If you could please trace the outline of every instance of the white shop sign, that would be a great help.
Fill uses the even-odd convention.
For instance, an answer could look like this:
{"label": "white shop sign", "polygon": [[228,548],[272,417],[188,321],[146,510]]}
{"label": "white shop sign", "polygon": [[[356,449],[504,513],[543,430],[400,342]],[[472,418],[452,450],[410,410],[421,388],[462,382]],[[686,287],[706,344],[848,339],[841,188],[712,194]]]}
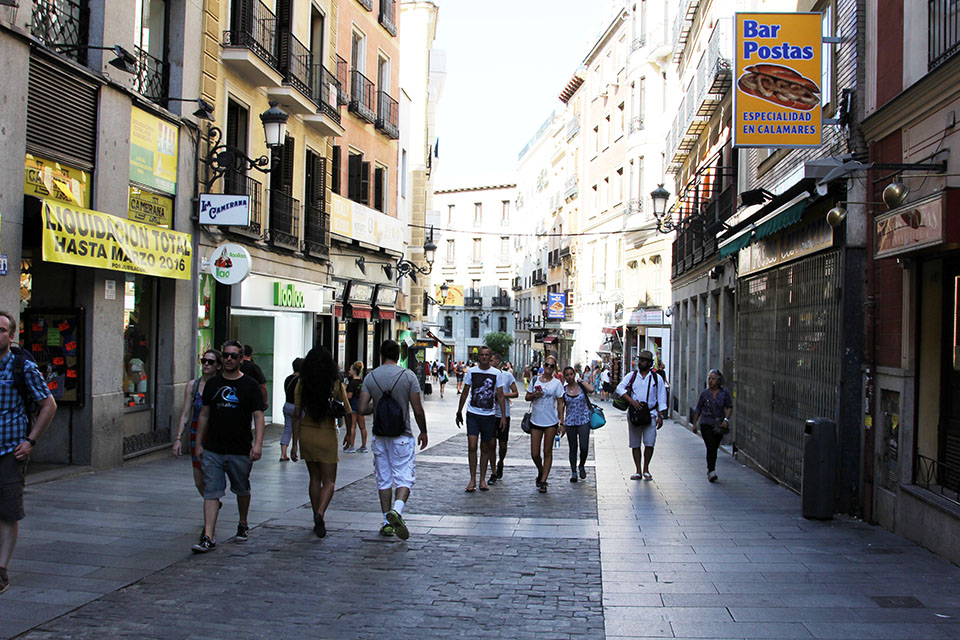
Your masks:
{"label": "white shop sign", "polygon": [[[329,303],[325,304],[324,287],[319,284],[285,280],[263,275],[251,275],[238,286],[232,287],[231,296],[231,304],[238,307],[322,313],[328,312]],[[278,287],[281,293],[279,300],[277,295]]]}
{"label": "white shop sign", "polygon": [[250,195],[199,194],[199,224],[205,225],[249,226]]}

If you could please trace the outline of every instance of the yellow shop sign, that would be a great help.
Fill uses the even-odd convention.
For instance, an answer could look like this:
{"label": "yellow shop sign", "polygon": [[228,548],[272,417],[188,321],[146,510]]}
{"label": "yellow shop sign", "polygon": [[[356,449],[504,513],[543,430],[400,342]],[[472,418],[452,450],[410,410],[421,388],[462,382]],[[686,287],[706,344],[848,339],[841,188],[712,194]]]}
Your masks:
{"label": "yellow shop sign", "polygon": [[128,212],[128,219],[139,222],[168,228],[172,226],[173,199],[148,192],[131,185],[129,189]]}
{"label": "yellow shop sign", "polygon": [[91,178],[90,173],[44,158],[27,153],[25,157],[25,169],[24,194],[35,197],[52,199],[84,207],[90,207],[90,186]]}
{"label": "yellow shop sign", "polygon": [[44,199],[42,221],[42,254],[44,261],[188,280],[192,278],[192,240],[190,235],[128,220],[104,213],[72,206],[54,200]]}

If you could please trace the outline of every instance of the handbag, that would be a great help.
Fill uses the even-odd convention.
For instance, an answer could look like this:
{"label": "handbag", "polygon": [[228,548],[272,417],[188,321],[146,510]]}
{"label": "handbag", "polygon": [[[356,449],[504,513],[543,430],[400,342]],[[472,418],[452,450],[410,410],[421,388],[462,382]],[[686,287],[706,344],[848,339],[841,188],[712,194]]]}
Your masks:
{"label": "handbag", "polygon": [[600,428],[606,424],[606,420],[602,408],[595,406],[591,401],[581,382],[580,387],[589,408],[589,426],[591,430]]}
{"label": "handbag", "polygon": [[[617,396],[612,402],[614,408],[620,411],[626,411],[630,406],[626,399],[621,396]],[[638,372],[634,371],[627,386],[628,393],[629,393],[635,380],[637,373]]]}
{"label": "handbag", "polygon": [[528,410],[524,415],[521,422],[521,428],[524,433],[531,434],[531,424],[532,412]]}
{"label": "handbag", "polygon": [[[335,397],[336,396],[332,393],[328,401],[327,416],[336,420],[345,416],[347,412],[345,403]],[[343,383],[338,383],[341,388]],[[345,396],[345,393],[341,394]]]}

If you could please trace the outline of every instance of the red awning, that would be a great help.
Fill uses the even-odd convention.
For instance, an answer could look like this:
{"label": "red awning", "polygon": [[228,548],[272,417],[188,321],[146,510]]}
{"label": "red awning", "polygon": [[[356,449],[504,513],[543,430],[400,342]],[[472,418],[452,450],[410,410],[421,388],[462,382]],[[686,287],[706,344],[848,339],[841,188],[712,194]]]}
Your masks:
{"label": "red awning", "polygon": [[449,346],[445,343],[436,336],[433,332],[428,330],[427,332],[427,336],[435,340],[440,344],[445,346]]}
{"label": "red awning", "polygon": [[378,307],[376,310],[377,312],[377,318],[381,320],[390,320],[394,319],[396,315],[396,311],[393,309],[383,309]]}
{"label": "red awning", "polygon": [[350,305],[350,317],[357,319],[372,319],[372,308],[368,306],[360,305]]}
{"label": "red awning", "polygon": [[345,317],[344,316],[344,307],[338,304],[334,306],[334,317],[341,318]]}
{"label": "red awning", "polygon": [[607,326],[602,328],[602,332],[606,334],[612,334],[610,335],[618,334],[621,328],[622,327],[616,326]]}
{"label": "red awning", "polygon": [[543,343],[546,344],[552,344],[558,341],[558,336],[554,335],[548,335],[543,338]]}

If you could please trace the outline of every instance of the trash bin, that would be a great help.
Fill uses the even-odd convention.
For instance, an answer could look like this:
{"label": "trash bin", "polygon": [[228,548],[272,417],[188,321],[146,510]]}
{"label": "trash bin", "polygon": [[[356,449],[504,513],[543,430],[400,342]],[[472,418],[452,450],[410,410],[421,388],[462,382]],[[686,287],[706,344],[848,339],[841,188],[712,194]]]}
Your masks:
{"label": "trash bin", "polygon": [[806,421],[803,438],[803,461],[801,491],[802,517],[810,519],[831,519],[834,512],[837,468],[837,427],[835,422],[826,418],[815,418]]}

